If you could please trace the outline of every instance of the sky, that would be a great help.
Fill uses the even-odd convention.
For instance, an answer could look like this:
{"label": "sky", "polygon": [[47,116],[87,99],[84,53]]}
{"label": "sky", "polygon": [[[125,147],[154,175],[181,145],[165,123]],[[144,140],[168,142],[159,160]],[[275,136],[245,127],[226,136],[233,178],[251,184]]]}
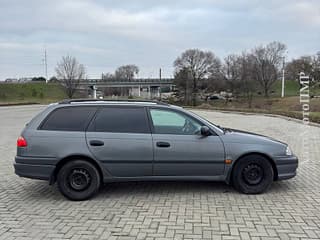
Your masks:
{"label": "sky", "polygon": [[76,57],[79,62],[85,65],[88,78],[100,78],[102,72],[113,72],[119,66],[127,64],[136,64],[140,69],[138,77],[157,77],[161,66],[163,77],[171,77],[173,73],[173,61],[185,50],[191,48],[197,48],[211,51],[222,60],[229,54],[249,51],[256,46],[274,41],[280,41],[288,46],[287,60],[304,55],[316,54],[320,49],[320,0],[270,0],[266,1],[254,0],[99,0],[0,0],[0,79],[40,76],[45,76],[45,70],[43,62],[45,48],[47,52],[48,76],[54,76],[57,63],[63,56],[70,55]]}

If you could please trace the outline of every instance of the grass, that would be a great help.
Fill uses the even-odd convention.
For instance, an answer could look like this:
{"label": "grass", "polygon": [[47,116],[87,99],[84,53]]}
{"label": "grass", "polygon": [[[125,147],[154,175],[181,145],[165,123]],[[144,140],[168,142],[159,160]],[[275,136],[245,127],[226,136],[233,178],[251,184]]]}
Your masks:
{"label": "grass", "polygon": [[[299,82],[287,80],[285,83],[285,97],[281,99],[281,81],[277,81],[272,88],[273,92],[269,98],[265,98],[260,95],[255,96],[253,100],[251,109],[248,106],[248,104],[244,98],[238,98],[231,102],[227,102],[220,100],[211,101],[208,103],[203,103],[196,108],[202,108],[220,110],[248,112],[256,113],[271,114],[281,115],[299,119],[303,119],[302,105],[300,102],[299,93],[300,95],[300,86]],[[313,122],[320,123],[320,98],[311,98],[310,101],[310,112],[309,119]],[[310,95],[320,96],[320,89],[319,85],[314,87],[310,87]]]}
{"label": "grass", "polygon": [[[289,97],[292,96],[299,96],[300,92],[300,85],[298,81],[286,80],[285,83],[285,96]],[[272,95],[272,96],[276,97],[280,97],[281,96],[282,82],[280,81],[276,81],[272,89],[274,91]],[[311,86],[310,89],[310,95],[315,95],[319,96],[320,94],[320,87],[318,86]]]}
{"label": "grass", "polygon": [[10,104],[33,103],[41,103],[45,104],[58,101],[67,98],[64,89],[59,84],[33,83],[29,83],[18,84],[12,83],[0,83],[0,104],[3,105]]}
{"label": "grass", "polygon": [[[271,98],[267,99],[260,97],[255,98],[251,108],[249,108],[245,100],[246,99],[237,99],[232,102],[225,103],[225,101],[217,100],[206,103],[201,104],[196,108],[202,108],[218,110],[239,111],[244,112],[261,113],[281,115],[299,119],[302,119],[302,106],[300,103],[298,96],[291,96],[293,97],[277,98]],[[320,123],[320,98],[314,98],[310,100],[310,114],[309,119],[313,122]]]}
{"label": "grass", "polygon": [[[296,81],[285,81],[285,96],[295,96],[299,95],[300,86],[298,82]],[[281,96],[282,82],[277,80],[273,87],[273,91],[274,91],[273,95],[276,96]]]}

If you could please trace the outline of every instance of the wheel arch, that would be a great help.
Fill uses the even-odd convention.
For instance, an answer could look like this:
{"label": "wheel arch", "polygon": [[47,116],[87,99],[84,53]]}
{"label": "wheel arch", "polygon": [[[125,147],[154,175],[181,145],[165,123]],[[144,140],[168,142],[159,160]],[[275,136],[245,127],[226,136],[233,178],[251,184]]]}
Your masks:
{"label": "wheel arch", "polygon": [[240,160],[245,157],[252,155],[259,155],[267,159],[271,165],[274,173],[273,181],[277,180],[278,176],[278,171],[274,160],[267,154],[259,152],[247,152],[249,153],[245,153],[239,156],[233,163],[227,177],[227,182],[230,183],[231,177],[232,177],[235,166],[239,161]]}
{"label": "wheel arch", "polygon": [[84,155],[70,155],[60,160],[56,165],[56,167],[51,176],[49,180],[49,184],[51,185],[55,183],[57,176],[57,175],[60,170],[65,164],[74,160],[84,160],[89,162],[94,165],[97,169],[99,173],[101,179],[103,182],[106,174],[102,167],[100,163],[88,156]]}

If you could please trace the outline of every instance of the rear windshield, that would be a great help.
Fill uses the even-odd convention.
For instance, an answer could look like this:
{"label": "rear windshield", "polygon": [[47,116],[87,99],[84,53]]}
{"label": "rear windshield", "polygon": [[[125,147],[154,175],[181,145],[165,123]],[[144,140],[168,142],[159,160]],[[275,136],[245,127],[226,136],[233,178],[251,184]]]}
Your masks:
{"label": "rear windshield", "polygon": [[86,127],[87,127],[89,122],[93,116],[96,110],[96,107],[84,107],[69,107],[59,108],[50,113],[49,115],[40,126],[41,130],[64,131],[85,131]]}

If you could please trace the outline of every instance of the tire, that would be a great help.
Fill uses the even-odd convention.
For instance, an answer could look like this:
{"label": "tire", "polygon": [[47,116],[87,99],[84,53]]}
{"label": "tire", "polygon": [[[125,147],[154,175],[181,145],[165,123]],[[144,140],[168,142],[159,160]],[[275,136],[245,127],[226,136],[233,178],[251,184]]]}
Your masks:
{"label": "tire", "polygon": [[273,169],[268,159],[260,155],[254,154],[253,155],[249,155],[242,158],[237,161],[233,169],[232,174],[232,183],[236,190],[246,194],[258,194],[266,191],[271,185],[273,181],[274,175]]}
{"label": "tire", "polygon": [[98,191],[100,186],[101,178],[100,180],[100,175],[97,169],[94,165],[87,161],[81,160],[73,160],[75,161],[68,162],[64,165],[62,167],[59,171],[57,177],[57,181],[58,187],[61,193],[68,199],[77,201],[86,200],[90,198],[95,195]]}

